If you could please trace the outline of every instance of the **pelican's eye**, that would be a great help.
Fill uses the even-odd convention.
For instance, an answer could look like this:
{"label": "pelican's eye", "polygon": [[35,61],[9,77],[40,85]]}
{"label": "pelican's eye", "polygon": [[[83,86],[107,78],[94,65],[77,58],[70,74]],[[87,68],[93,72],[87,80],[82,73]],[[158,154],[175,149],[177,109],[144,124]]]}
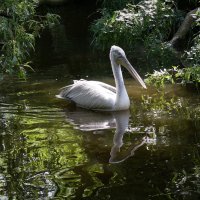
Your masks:
{"label": "pelican's eye", "polygon": [[122,64],[125,57],[126,57],[124,51],[120,48],[116,46],[112,46],[111,49],[111,54],[117,64],[121,65]]}
{"label": "pelican's eye", "polygon": [[122,64],[121,63],[123,59],[123,55],[119,53],[118,53],[116,57],[116,61],[118,64]]}

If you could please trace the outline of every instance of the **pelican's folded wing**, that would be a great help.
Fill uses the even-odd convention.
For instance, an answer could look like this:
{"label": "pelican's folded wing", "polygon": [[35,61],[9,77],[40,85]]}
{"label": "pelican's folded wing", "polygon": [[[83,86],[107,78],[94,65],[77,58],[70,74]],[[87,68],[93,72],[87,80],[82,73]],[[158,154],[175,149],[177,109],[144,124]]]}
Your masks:
{"label": "pelican's folded wing", "polygon": [[67,99],[69,99],[77,104],[78,106],[89,109],[101,110],[102,109],[107,110],[105,109],[111,110],[113,107],[115,102],[116,96],[115,92],[112,92],[115,88],[106,84],[96,81],[91,81],[82,80],[74,82],[74,84],[62,88],[60,94],[56,97]]}
{"label": "pelican's folded wing", "polygon": [[116,93],[116,88],[108,84],[98,81],[89,81],[92,82],[101,86],[115,93]]}

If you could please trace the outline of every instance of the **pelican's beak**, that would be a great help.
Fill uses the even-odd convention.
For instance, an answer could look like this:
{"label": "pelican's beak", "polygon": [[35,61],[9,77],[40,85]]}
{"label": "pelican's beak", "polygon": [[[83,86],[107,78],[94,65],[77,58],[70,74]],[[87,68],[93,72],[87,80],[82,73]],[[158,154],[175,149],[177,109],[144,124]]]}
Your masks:
{"label": "pelican's beak", "polygon": [[143,88],[147,89],[147,88],[143,80],[142,79],[130,63],[127,58],[124,57],[123,61],[122,59],[121,61],[121,65],[123,65],[135,79],[141,84]]}

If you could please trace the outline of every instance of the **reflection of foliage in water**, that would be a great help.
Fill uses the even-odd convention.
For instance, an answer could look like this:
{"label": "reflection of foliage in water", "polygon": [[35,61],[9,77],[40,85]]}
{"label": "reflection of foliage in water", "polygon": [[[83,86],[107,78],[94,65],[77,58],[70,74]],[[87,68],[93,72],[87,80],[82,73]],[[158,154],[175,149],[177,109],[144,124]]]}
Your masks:
{"label": "reflection of foliage in water", "polygon": [[176,115],[185,119],[186,119],[198,120],[200,117],[200,106],[198,105],[190,105],[190,102],[185,99],[186,98],[176,97],[167,98],[163,95],[158,95],[156,94],[152,96],[147,95],[143,95],[142,97],[143,103],[144,106],[142,107],[147,110],[154,116],[158,115],[159,113],[164,114],[166,113],[169,117],[176,116]]}
{"label": "reflection of foliage in water", "polygon": [[[199,169],[200,167],[200,163],[197,163],[199,164],[193,167],[195,168],[191,171],[193,172],[187,172],[187,169],[183,169],[182,171],[174,171],[173,175],[174,175],[171,180],[171,183],[170,181],[165,189],[165,193],[159,195],[161,196],[166,195],[172,198],[178,198],[180,194],[181,194],[183,198],[187,198],[189,196],[198,197],[200,192],[200,184],[199,177],[200,173]],[[198,159],[200,159],[199,156],[198,154]]]}
{"label": "reflection of foliage in water", "polygon": [[[7,125],[3,127],[1,132],[5,134],[5,138],[6,144],[4,144],[6,157],[3,161],[5,167],[4,172],[6,175],[6,185],[13,189],[9,190],[10,194],[6,194],[12,198],[14,195],[14,191],[18,190],[17,196],[29,198],[46,197],[55,193],[58,188],[52,180],[52,170],[58,171],[64,167],[72,167],[85,162],[86,158],[82,150],[78,144],[81,138],[79,134],[74,134],[74,131],[66,123],[65,127],[62,122],[50,125],[48,120],[26,116],[11,115],[13,116],[5,115]],[[58,129],[60,125],[62,128]]]}
{"label": "reflection of foliage in water", "polygon": [[[199,196],[200,192],[199,172],[200,164],[199,139],[198,133],[200,130],[200,107],[199,102],[195,103],[191,103],[189,99],[174,96],[168,98],[163,94],[144,95],[142,98],[143,102],[142,110],[136,112],[144,112],[148,120],[153,117],[154,125],[155,129],[158,129],[154,132],[157,134],[157,139],[163,144],[170,145],[170,143],[165,141],[166,137],[163,137],[163,133],[166,134],[175,134],[180,130],[182,130],[182,135],[186,134],[184,130],[189,130],[192,122],[193,122],[193,131],[192,133],[196,144],[193,146],[186,146],[183,152],[180,152],[180,156],[184,158],[183,160],[179,160],[178,162],[174,161],[171,163],[172,167],[172,172],[163,191],[159,191],[158,194],[151,196],[154,198],[160,197],[165,197],[168,199],[177,199],[181,198],[186,199],[191,197],[194,198]],[[179,126],[172,127],[171,131],[168,126],[166,131],[166,127],[162,130],[162,124],[169,124],[165,121],[172,121],[171,123],[178,121]],[[174,150],[168,150],[172,157],[169,159],[176,159],[176,154],[171,152]],[[185,163],[189,162],[190,167]],[[168,140],[172,137],[168,135]],[[164,119],[166,115],[167,119]],[[174,148],[173,145],[170,147]],[[190,137],[193,136],[189,134]],[[189,159],[190,161],[186,160]]]}

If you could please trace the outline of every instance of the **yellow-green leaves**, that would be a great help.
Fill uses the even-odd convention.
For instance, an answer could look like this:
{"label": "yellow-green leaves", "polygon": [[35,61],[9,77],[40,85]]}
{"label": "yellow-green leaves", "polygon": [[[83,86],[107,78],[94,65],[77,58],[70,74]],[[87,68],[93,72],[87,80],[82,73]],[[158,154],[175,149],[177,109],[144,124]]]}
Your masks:
{"label": "yellow-green leaves", "polygon": [[5,0],[0,5],[0,11],[5,11],[10,17],[8,18],[4,17],[0,17],[0,42],[4,43],[0,53],[0,74],[4,74],[6,73],[12,75],[17,75],[21,78],[26,78],[26,69],[30,67],[28,59],[30,59],[30,55],[31,51],[34,51],[35,42],[35,38],[38,37],[41,30],[48,26],[51,26],[58,22],[59,17],[56,15],[48,13],[46,16],[41,16],[36,14],[36,9],[38,5],[38,0]]}

